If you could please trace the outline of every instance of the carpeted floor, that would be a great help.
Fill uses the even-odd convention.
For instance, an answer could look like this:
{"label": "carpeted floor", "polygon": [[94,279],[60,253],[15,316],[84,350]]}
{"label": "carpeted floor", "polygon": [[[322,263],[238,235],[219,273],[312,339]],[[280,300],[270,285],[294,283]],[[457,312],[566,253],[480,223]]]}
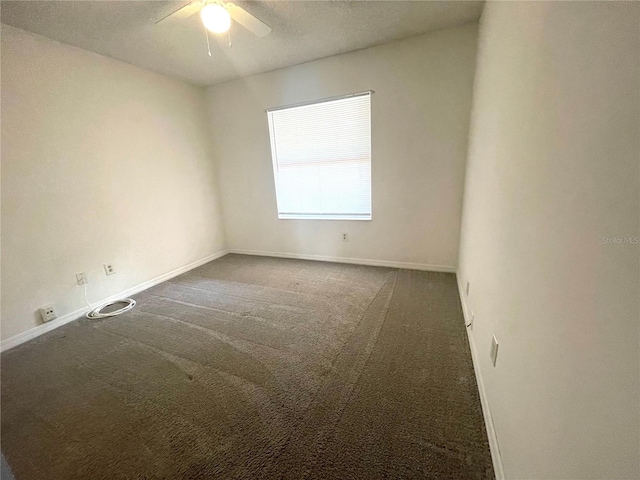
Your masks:
{"label": "carpeted floor", "polygon": [[139,304],[129,313],[109,319],[76,321],[2,354],[1,440],[3,452],[17,480],[42,479],[410,479],[493,479],[490,454],[454,275],[394,269],[236,255],[228,255],[135,296]]}

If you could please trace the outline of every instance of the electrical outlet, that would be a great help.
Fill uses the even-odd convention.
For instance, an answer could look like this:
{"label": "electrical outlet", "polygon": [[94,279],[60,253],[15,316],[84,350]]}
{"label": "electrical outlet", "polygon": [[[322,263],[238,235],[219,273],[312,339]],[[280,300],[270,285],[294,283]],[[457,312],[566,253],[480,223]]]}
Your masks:
{"label": "electrical outlet", "polygon": [[76,280],[78,285],[81,286],[88,283],[88,280],[84,272],[79,272],[81,273],[76,273]]}
{"label": "electrical outlet", "polygon": [[468,298],[470,286],[470,282],[468,280],[466,283],[466,295]]}
{"label": "electrical outlet", "polygon": [[495,335],[493,335],[492,340],[490,353],[490,357],[493,365],[495,367],[497,359],[498,349],[499,345]]}
{"label": "electrical outlet", "polygon": [[469,328],[473,329],[473,324],[475,316],[473,310],[470,314],[469,322],[466,326]]}
{"label": "electrical outlet", "polygon": [[55,308],[53,304],[52,304],[41,307],[39,310],[40,314],[42,318],[43,322],[48,322],[57,318],[57,314],[55,310]]}
{"label": "electrical outlet", "polygon": [[348,242],[349,241],[349,237],[348,233],[343,233],[342,235],[342,239],[344,242]]}
{"label": "electrical outlet", "polygon": [[107,276],[111,275],[116,273],[113,264],[104,264],[104,269]]}

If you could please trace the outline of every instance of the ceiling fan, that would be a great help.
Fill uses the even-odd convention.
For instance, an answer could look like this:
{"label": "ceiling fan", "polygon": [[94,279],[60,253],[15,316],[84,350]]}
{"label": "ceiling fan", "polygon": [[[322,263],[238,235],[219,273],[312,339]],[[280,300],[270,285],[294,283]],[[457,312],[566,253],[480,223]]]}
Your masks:
{"label": "ceiling fan", "polygon": [[230,28],[232,19],[259,37],[263,37],[269,34],[272,30],[270,26],[263,22],[241,7],[231,2],[225,2],[222,0],[197,0],[184,5],[176,10],[155,22],[156,24],[170,19],[173,20],[185,19],[199,13],[202,22],[206,29],[214,33],[219,34],[227,32]]}

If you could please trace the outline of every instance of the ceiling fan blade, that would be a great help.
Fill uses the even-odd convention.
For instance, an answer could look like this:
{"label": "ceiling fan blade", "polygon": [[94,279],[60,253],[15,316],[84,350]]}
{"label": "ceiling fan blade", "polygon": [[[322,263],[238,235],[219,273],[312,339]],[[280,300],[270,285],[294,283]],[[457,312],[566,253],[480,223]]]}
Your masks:
{"label": "ceiling fan blade", "polygon": [[241,7],[230,2],[225,4],[232,19],[259,37],[263,37],[267,35],[271,32],[272,28],[263,22]]}
{"label": "ceiling fan blade", "polygon": [[199,11],[202,7],[202,1],[193,1],[189,3],[178,8],[178,9],[156,21],[155,24],[168,20],[186,19]]}

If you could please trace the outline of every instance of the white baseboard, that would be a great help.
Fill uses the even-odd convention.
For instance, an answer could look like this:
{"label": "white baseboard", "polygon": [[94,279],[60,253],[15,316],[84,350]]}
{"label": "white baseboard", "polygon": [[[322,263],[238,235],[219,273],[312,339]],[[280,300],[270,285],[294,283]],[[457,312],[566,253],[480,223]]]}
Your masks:
{"label": "white baseboard", "polygon": [[452,273],[456,273],[456,267],[448,266],[390,261],[341,257],[314,255],[273,252],[236,249],[229,249],[229,253],[260,256],[309,260],[363,265],[407,269],[429,271]]}
{"label": "white baseboard", "polygon": [[[467,333],[475,374],[477,382],[488,439],[496,480],[505,480],[503,465],[497,435],[492,418],[491,412],[478,360],[478,356],[473,338],[468,327],[465,327]],[[461,278],[457,274],[457,282],[463,313],[465,326],[469,324],[470,317],[468,313],[463,287],[461,283]]]}
{"label": "white baseboard", "polygon": [[[70,322],[78,319],[85,315],[90,309],[86,306],[77,310],[64,315],[56,319],[38,326],[9,338],[0,343],[0,351],[3,352],[30,340]],[[207,263],[228,254],[228,250],[225,250],[206,257],[137,285],[95,303],[100,305],[112,301],[128,297]]]}

